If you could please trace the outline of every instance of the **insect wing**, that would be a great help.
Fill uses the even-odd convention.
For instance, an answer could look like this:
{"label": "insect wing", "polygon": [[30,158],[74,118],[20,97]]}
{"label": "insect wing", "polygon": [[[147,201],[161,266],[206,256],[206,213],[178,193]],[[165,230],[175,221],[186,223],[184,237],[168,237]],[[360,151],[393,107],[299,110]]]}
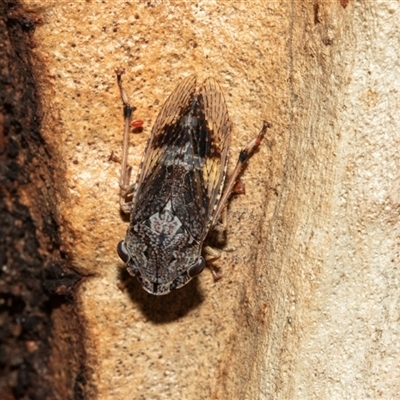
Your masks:
{"label": "insect wing", "polygon": [[185,112],[183,108],[188,107],[190,100],[193,96],[196,88],[196,76],[190,76],[182,80],[164,104],[153,126],[150,139],[149,139],[142,164],[140,173],[138,177],[138,187],[144,182],[149,181],[150,176],[153,174],[155,169],[161,167],[160,159],[171,141],[171,131],[173,131],[177,122]]}
{"label": "insect wing", "polygon": [[174,181],[171,194],[172,206],[174,213],[182,223],[184,227],[197,242],[201,243],[207,235],[216,205],[219,199],[224,181],[230,132],[230,124],[225,102],[219,86],[214,79],[209,78],[201,85],[199,89],[191,99],[188,107],[177,124],[174,139],[168,149],[172,149],[171,154],[166,151],[165,164],[174,163]]}
{"label": "insect wing", "polygon": [[171,186],[171,171],[166,171],[165,157],[173,158],[176,151],[173,147],[173,143],[179,140],[179,130],[177,130],[177,123],[187,111],[195,92],[196,86],[196,79],[193,75],[182,81],[175,89],[164,104],[153,126],[151,134],[142,162],[135,189],[134,208],[132,215],[132,222],[136,221],[139,222],[158,212],[165,206],[166,202],[170,196]]}
{"label": "insect wing", "polygon": [[226,103],[219,85],[213,78],[208,78],[204,82],[199,91],[199,96],[202,100],[205,118],[203,130],[205,131],[204,140],[204,144],[207,148],[206,153],[205,162],[202,168],[202,177],[203,189],[208,199],[207,216],[207,232],[221,195],[226,175],[228,156],[230,141],[231,124],[229,117]]}
{"label": "insect wing", "polygon": [[196,93],[195,88],[196,82],[195,77],[188,77],[181,82],[165,103],[153,127],[151,137],[146,150],[135,196],[136,210],[133,217],[137,221],[145,219],[164,208],[169,200],[174,213],[194,239],[200,242],[205,238],[221,193],[225,177],[231,126],[225,101],[218,83],[212,78],[208,78]]}

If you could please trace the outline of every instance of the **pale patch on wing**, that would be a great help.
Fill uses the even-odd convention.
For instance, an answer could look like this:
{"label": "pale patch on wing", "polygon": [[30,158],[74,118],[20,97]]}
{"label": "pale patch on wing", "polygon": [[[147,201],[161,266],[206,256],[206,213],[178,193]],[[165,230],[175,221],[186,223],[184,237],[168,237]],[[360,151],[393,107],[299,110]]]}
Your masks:
{"label": "pale patch on wing", "polygon": [[205,188],[207,193],[207,198],[211,199],[216,188],[216,182],[218,182],[218,175],[220,172],[220,159],[207,159],[203,167],[203,180]]}

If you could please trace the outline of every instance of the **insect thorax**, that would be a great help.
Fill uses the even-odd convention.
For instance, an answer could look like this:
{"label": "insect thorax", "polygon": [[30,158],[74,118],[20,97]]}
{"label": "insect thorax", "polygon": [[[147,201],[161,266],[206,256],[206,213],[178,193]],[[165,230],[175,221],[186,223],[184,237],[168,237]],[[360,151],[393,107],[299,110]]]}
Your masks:
{"label": "insect thorax", "polygon": [[[196,263],[200,256],[201,246],[184,228],[183,224],[175,214],[169,201],[162,210],[153,214],[145,220],[131,225],[126,235],[125,244],[131,256],[127,266],[129,272],[137,277],[148,291],[152,292],[154,288],[160,285],[171,285],[168,291],[184,285],[191,278],[186,272]],[[149,288],[146,287],[146,282],[153,287]]]}

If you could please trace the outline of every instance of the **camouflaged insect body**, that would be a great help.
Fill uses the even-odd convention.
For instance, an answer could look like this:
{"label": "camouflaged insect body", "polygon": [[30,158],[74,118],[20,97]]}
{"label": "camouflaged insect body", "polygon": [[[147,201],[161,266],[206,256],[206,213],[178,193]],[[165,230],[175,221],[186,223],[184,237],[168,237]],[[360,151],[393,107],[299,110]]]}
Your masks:
{"label": "camouflaged insect body", "polygon": [[129,273],[136,276],[145,290],[152,294],[159,295],[165,294],[184,285],[205,268],[205,261],[201,255],[202,245],[210,228],[223,189],[226,172],[231,126],[225,102],[218,83],[210,77],[196,90],[196,79],[192,76],[183,80],[164,104],[155,122],[138,177],[131,209],[131,221],[124,240],[118,246],[118,254],[126,262]]}

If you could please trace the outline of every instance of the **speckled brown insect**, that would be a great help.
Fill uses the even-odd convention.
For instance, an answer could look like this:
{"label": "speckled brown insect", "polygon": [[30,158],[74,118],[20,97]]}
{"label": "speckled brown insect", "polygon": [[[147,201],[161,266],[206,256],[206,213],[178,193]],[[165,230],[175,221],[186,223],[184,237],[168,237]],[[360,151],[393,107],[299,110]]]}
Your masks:
{"label": "speckled brown insect", "polygon": [[146,291],[154,295],[163,295],[181,287],[203,271],[206,263],[201,254],[203,243],[210,229],[218,227],[221,214],[225,207],[242,167],[255,147],[259,145],[270,124],[265,121],[260,132],[240,153],[237,165],[225,185],[231,129],[226,103],[219,85],[213,78],[207,78],[197,89],[194,75],[183,79],[164,104],[153,126],[136,183],[130,186],[130,168],[127,164],[128,138],[133,110],[122,84],[122,70],[117,70],[117,77],[124,108],[125,125],[120,184],[122,211],[130,213],[131,218],[125,239],[119,242],[117,249],[118,255],[127,265],[128,272],[136,277]]}

